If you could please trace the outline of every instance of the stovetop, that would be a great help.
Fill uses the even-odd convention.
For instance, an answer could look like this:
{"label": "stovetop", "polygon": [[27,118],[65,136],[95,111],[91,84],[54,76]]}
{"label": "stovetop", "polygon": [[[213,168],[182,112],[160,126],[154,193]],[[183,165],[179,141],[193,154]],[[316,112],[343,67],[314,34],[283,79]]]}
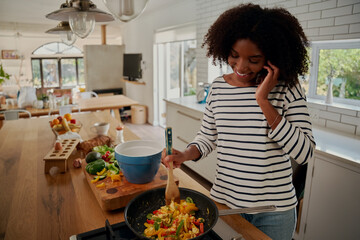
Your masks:
{"label": "stovetop", "polygon": [[[76,235],[71,236],[69,240],[136,240],[141,239],[136,236],[126,224],[125,222],[116,223],[111,225],[106,221],[105,227],[100,228],[86,232]],[[204,240],[215,240],[228,239],[245,240],[240,234],[236,232],[231,228],[223,221],[219,218],[216,224],[213,229],[208,232],[208,233],[201,238]]]}

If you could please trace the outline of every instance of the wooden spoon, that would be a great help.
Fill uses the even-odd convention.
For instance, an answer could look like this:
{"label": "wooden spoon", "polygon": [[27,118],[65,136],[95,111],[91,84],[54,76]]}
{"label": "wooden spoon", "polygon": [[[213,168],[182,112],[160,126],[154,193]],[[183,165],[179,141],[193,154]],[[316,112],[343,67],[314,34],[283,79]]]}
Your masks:
{"label": "wooden spoon", "polygon": [[[180,194],[179,189],[175,182],[173,175],[173,161],[169,162],[168,175],[167,184],[165,192],[165,197],[166,205],[168,205],[173,201],[179,203],[180,203]],[[170,127],[166,128],[165,136],[166,140],[166,154],[171,156],[172,152],[172,129],[173,128]]]}

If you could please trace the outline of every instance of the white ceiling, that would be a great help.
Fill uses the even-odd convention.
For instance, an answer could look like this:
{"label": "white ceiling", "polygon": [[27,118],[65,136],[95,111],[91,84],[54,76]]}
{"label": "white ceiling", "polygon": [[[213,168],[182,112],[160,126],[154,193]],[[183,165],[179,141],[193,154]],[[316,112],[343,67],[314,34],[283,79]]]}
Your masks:
{"label": "white ceiling", "polygon": [[[56,26],[58,22],[54,20],[48,19],[44,16],[47,14],[54,11],[59,9],[61,4],[67,0],[0,0],[0,23],[17,23],[53,25]],[[176,0],[150,0],[145,10],[147,12],[155,11],[161,7],[165,7],[176,2]],[[100,9],[109,13],[105,5],[102,0],[91,0]],[[107,23],[109,26],[115,27],[119,26],[124,23],[117,19],[115,21]]]}

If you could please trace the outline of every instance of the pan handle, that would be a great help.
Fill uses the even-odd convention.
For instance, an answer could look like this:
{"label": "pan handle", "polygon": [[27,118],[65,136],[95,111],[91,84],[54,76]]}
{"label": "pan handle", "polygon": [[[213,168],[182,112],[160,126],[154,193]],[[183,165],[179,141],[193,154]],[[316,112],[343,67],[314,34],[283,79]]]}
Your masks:
{"label": "pan handle", "polygon": [[276,210],[276,206],[274,205],[269,205],[265,206],[253,207],[245,208],[233,209],[219,210],[219,216],[231,215],[235,214],[246,213],[263,212],[270,212]]}

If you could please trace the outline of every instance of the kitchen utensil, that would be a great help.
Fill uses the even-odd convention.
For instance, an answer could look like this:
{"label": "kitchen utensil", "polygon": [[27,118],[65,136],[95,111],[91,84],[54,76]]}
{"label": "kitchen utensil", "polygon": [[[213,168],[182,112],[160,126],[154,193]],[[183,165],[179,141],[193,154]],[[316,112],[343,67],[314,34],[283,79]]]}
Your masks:
{"label": "kitchen utensil", "polygon": [[[132,200],[128,204],[125,209],[124,213],[125,221],[129,228],[140,238],[144,239],[143,233],[145,228],[144,224],[147,218],[146,217],[148,213],[152,213],[155,209],[156,210],[165,205],[165,201],[164,196],[165,192],[165,188],[160,188],[147,191],[137,196]],[[180,193],[182,198],[191,197],[195,203],[199,210],[195,213],[195,217],[197,218],[201,217],[205,219],[204,228],[204,235],[208,233],[216,223],[218,216],[218,210],[214,202],[205,195],[193,190],[184,188],[180,188]],[[200,236],[192,239],[200,239]]]}
{"label": "kitchen utensil", "polygon": [[[81,167],[83,168],[83,172],[88,183],[101,208],[105,211],[109,211],[119,209],[125,207],[134,197],[143,192],[156,188],[165,188],[167,181],[167,171],[165,167],[161,166],[152,181],[144,184],[135,184],[128,181],[125,177],[121,177],[121,181],[112,182],[111,178],[106,178],[95,183],[90,182],[96,177],[88,173],[85,169],[87,164],[83,161]],[[98,188],[95,186],[104,182],[105,186],[102,188]],[[174,181],[178,182],[177,177]]]}
{"label": "kitchen utensil", "polygon": [[155,141],[145,140],[137,140],[133,141],[130,141],[120,144],[115,147],[115,157],[118,162],[121,169],[125,177],[129,182],[137,184],[142,184],[150,182],[153,180],[159,168],[161,160],[161,153],[164,148],[162,145]]}
{"label": "kitchen utensil", "polygon": [[[168,173],[168,179],[166,187],[165,196],[166,204],[169,205],[172,201],[180,203],[180,194],[179,189],[174,180],[173,173],[173,163],[172,160],[169,164]],[[166,142],[166,154],[171,156],[172,152],[172,129],[173,128],[170,127],[166,128],[165,136]]]}
{"label": "kitchen utensil", "polygon": [[90,129],[98,135],[107,135],[108,131],[110,127],[110,124],[106,122],[97,122],[99,123],[95,123]]}
{"label": "kitchen utensil", "polygon": [[49,173],[51,168],[53,167],[57,167],[59,168],[59,172],[66,172],[67,170],[67,160],[72,152],[73,152],[75,148],[78,144],[80,140],[78,139],[66,139],[61,141],[62,149],[60,150],[55,150],[55,147],[51,148],[53,149],[42,159],[45,161],[45,173]]}
{"label": "kitchen utensil", "polygon": [[[162,195],[166,192],[164,188],[160,188],[156,189],[153,189],[140,194],[130,201],[126,207],[124,212],[125,216],[125,221],[129,228],[139,237],[144,238],[143,233],[145,228],[144,224],[146,221],[147,214],[156,210],[165,205],[165,200]],[[199,210],[195,214],[196,219],[200,217],[205,219],[204,230],[204,235],[213,228],[217,221],[219,216],[229,214],[235,214],[242,212],[259,212],[275,210],[276,206],[268,206],[251,208],[233,209],[234,211],[222,210],[218,210],[214,202],[209,198],[203,194],[193,190],[185,188],[179,188],[181,199],[185,199],[187,197],[191,197]],[[201,239],[201,235],[192,239]],[[234,213],[236,209],[238,212]]]}

